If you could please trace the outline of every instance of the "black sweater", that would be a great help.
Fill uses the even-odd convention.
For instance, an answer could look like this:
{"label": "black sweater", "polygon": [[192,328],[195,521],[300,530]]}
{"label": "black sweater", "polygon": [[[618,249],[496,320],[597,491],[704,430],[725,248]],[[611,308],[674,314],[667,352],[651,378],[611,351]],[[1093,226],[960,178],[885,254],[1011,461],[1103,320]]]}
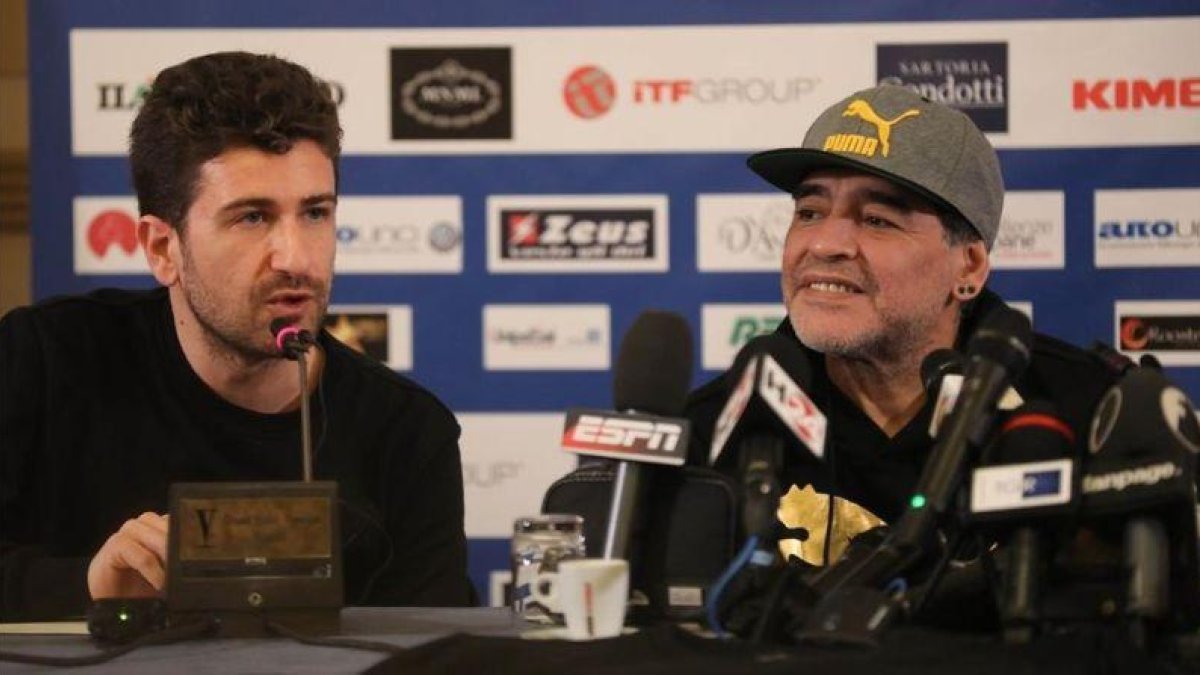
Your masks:
{"label": "black sweater", "polygon": [[[0,616],[5,620],[56,618],[81,614],[87,605],[86,570],[90,558],[125,520],[147,511],[166,512],[168,485],[184,481],[299,480],[301,473],[299,413],[259,414],[230,404],[206,386],[191,369],[178,342],[165,289],[144,292],[100,290],[86,296],[54,300],[8,313],[0,324]],[[312,396],[316,479],[338,481],[347,604],[456,606],[469,604],[473,596],[467,576],[458,426],[452,414],[429,392],[322,333],[318,340],[327,357],[319,388]]]}

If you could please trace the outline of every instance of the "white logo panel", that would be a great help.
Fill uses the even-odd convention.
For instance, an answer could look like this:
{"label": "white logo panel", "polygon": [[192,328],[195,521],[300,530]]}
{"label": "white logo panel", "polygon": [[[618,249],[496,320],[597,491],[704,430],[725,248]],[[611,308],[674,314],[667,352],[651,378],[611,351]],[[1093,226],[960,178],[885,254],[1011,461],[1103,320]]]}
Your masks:
{"label": "white logo panel", "polygon": [[1174,267],[1187,266],[1200,267],[1200,189],[1151,189],[1147,190],[1100,190],[1094,194],[1095,240],[1095,263],[1097,267]]}
{"label": "white logo panel", "polygon": [[335,269],[338,274],[455,274],[462,272],[462,199],[456,196],[343,197],[337,205],[337,251]]}
{"label": "white logo panel", "polygon": [[1006,193],[999,232],[990,254],[991,265],[995,269],[1062,269],[1065,265],[1065,203],[1063,191],[1019,191]]}
{"label": "white logo panel", "polygon": [[138,209],[136,198],[123,196],[106,196],[102,197],[76,197],[73,201],[73,219],[74,269],[77,274],[149,274],[150,270],[137,236]]}
{"label": "white logo panel", "polygon": [[714,303],[703,305],[701,313],[702,335],[702,368],[709,370],[724,370],[731,366],[739,350],[751,339],[759,335],[773,332],[786,317],[786,311],[781,303],[732,304]]}
{"label": "white logo panel", "polygon": [[464,473],[465,527],[467,537],[511,538],[514,519],[541,512],[541,498],[553,482],[573,470],[577,463],[576,457],[561,450],[561,439],[564,421],[563,413],[542,414],[458,413],[457,418],[462,428],[460,443]]}
{"label": "white logo panel", "polygon": [[782,193],[758,194],[699,194],[696,199],[696,218],[697,268],[704,272],[780,272],[784,242],[792,219],[794,204],[790,196]]}
{"label": "white logo panel", "polygon": [[483,360],[485,370],[607,370],[610,366],[611,321],[609,306],[600,304],[580,305],[486,305],[483,309]]}

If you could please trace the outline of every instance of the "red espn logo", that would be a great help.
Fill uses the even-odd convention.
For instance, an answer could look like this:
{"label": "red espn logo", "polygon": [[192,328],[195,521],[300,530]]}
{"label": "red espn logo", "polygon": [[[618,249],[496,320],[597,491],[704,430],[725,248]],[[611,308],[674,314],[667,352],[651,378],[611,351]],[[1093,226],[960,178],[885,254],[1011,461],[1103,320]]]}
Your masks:
{"label": "red espn logo", "polygon": [[1098,110],[1121,110],[1151,108],[1200,108],[1200,78],[1164,78],[1156,81],[1138,78],[1134,79],[1107,79],[1091,81],[1073,80],[1072,105],[1075,110],[1085,110],[1091,108]]}

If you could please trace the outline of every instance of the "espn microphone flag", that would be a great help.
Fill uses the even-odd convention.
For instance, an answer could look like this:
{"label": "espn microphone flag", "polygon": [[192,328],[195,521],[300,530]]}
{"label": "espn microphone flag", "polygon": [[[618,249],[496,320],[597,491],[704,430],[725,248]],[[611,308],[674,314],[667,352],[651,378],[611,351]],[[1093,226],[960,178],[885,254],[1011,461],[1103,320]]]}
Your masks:
{"label": "espn microphone flag", "polygon": [[687,420],[631,413],[619,413],[589,409],[568,409],[561,446],[566,451],[582,455],[677,466],[684,465],[689,439],[689,424]]}

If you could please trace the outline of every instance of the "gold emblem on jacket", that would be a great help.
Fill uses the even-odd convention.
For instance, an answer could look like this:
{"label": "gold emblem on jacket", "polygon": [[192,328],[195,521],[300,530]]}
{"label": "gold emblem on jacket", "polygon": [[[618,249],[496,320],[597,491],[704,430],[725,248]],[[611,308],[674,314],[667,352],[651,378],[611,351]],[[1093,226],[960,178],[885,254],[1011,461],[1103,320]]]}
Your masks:
{"label": "gold emblem on jacket", "polygon": [[[777,517],[788,529],[804,529],[808,535],[806,539],[782,539],[779,544],[781,553],[786,557],[793,555],[812,565],[821,566],[825,564],[824,551],[831,496],[815,491],[810,484],[802,489],[793,485],[781,498]],[[834,497],[832,501],[834,510],[832,526],[829,530],[830,535],[829,556],[832,561],[838,560],[852,538],[863,532],[885,524],[883,520],[861,506],[839,497]]]}

